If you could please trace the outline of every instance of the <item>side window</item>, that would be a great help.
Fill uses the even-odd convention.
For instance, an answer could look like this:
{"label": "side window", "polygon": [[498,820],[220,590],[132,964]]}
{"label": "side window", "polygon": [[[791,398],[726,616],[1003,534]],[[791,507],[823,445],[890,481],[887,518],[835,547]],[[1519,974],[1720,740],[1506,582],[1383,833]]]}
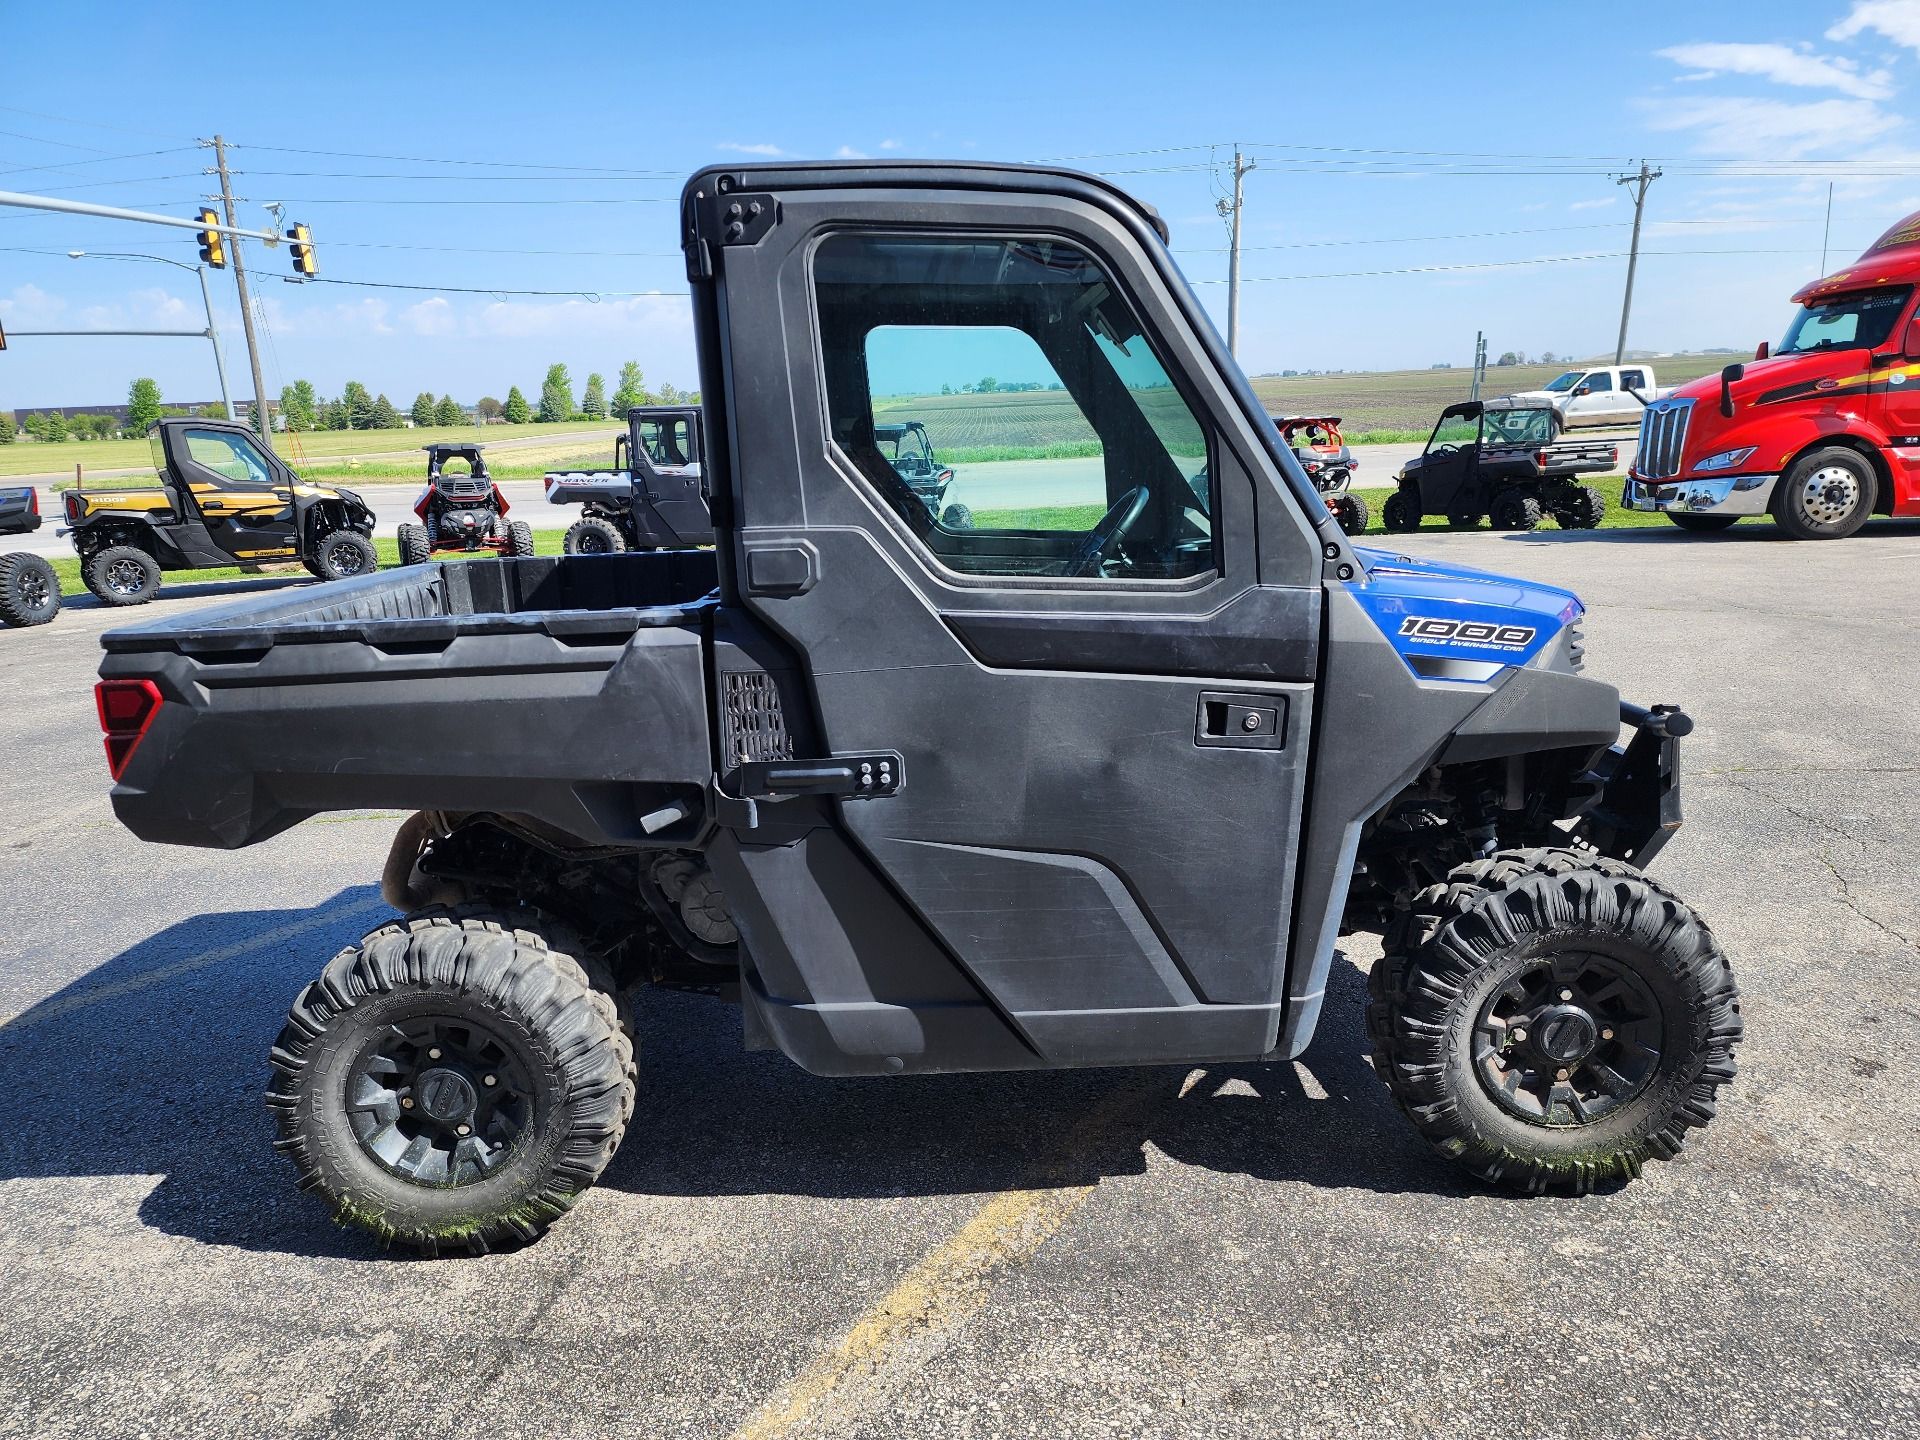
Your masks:
{"label": "side window", "polygon": [[203,467],[236,484],[270,489],[273,483],[272,471],[257,449],[244,436],[230,432],[189,429],[184,432],[189,457]]}
{"label": "side window", "polygon": [[1613,391],[1613,383],[1611,375],[1605,371],[1589,373],[1581,383],[1585,386],[1589,393],[1595,394]]}
{"label": "side window", "polygon": [[1621,371],[1622,389],[1639,390],[1647,388],[1647,383],[1645,372],[1637,369],[1630,369]]}
{"label": "side window", "polygon": [[690,464],[695,457],[689,416],[642,419],[639,428],[643,450],[655,465],[675,467]]}
{"label": "side window", "polygon": [[821,242],[814,269],[832,438],[879,497],[947,568],[971,574],[1121,580],[1183,579],[1212,572],[1216,563],[1206,433],[1151,345],[1133,311],[1089,254],[1063,242],[1043,239],[838,234]]}

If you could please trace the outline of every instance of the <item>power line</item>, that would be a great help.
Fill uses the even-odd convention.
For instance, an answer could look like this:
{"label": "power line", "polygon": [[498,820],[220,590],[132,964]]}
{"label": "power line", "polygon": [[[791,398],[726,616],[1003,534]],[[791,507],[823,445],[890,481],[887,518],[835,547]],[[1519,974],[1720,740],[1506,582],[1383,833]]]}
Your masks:
{"label": "power line", "polygon": [[0,112],[23,115],[70,125],[153,138],[184,141],[187,137],[170,135],[95,121],[62,116],[9,106],[0,105]]}
{"label": "power line", "polygon": [[663,291],[553,290],[484,286],[459,286],[354,280],[325,277],[311,277],[287,283],[345,285],[360,288],[378,288],[421,292],[527,296],[584,299],[596,304],[604,298],[688,298],[688,291]]}
{"label": "power line", "polygon": [[448,182],[455,183],[558,183],[609,184],[640,180],[649,181],[661,179],[661,174],[650,172],[610,172],[603,174],[540,174],[486,175],[383,172],[304,171],[249,168],[245,170],[234,170],[233,174],[285,178],[313,178]]}
{"label": "power line", "polygon": [[[315,156],[329,158],[360,159],[407,163],[420,163],[470,167],[576,172],[632,177],[636,172],[626,168],[565,165],[427,156],[382,154],[267,145],[236,145],[232,148],[240,150]],[[648,178],[685,179],[684,173],[679,171],[658,170],[647,173]]]}
{"label": "power line", "polygon": [[51,145],[96,153],[106,153],[95,147],[8,130],[0,130],[0,134],[11,138],[39,144]]}
{"label": "power line", "polygon": [[67,170],[83,166],[133,160],[189,152],[196,147],[181,146],[119,155],[102,155],[90,158],[66,160],[0,171],[0,175],[13,175],[48,170]]}
{"label": "power line", "polygon": [[434,197],[309,197],[288,199],[288,205],[409,205],[413,206],[604,205],[678,204],[677,197],[559,197],[513,198],[482,197],[468,198]]}
{"label": "power line", "polygon": [[[1469,271],[1560,264],[1582,263],[1627,258],[1626,250],[1492,262],[1465,262],[1341,272],[1243,277],[1242,283],[1268,283]],[[1749,255],[1803,255],[1811,252],[1804,247],[1788,248],[1723,248],[1664,251],[1642,250],[1641,254],[1667,257]],[[1225,281],[1204,278],[1189,282],[1198,285],[1218,285]]]}

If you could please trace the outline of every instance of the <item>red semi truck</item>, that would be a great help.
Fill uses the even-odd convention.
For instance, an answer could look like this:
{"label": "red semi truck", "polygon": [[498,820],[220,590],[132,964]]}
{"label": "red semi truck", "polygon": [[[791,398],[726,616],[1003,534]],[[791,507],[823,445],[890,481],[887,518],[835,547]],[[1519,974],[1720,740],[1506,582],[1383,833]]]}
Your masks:
{"label": "red semi truck", "polygon": [[1663,513],[1685,530],[1728,528],[1743,516],[1770,516],[1795,539],[1835,539],[1854,534],[1872,514],[1920,517],[1920,212],[1891,228],[1853,264],[1800,290],[1792,299],[1800,307],[1778,347],[1761,345],[1753,361],[1689,383],[1647,406],[1623,498],[1626,506]]}

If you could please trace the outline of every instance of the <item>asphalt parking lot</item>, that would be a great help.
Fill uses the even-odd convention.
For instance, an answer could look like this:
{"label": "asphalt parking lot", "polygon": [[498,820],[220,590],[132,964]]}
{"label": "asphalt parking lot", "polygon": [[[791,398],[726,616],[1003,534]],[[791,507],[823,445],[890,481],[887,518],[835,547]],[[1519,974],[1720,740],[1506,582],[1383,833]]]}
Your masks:
{"label": "asphalt parking lot", "polygon": [[1297,1065],[831,1082],[740,1047],[737,1013],[701,996],[649,995],[642,1000],[640,1109],[606,1178],[544,1241],[516,1255],[428,1262],[393,1255],[330,1223],[269,1144],[265,1055],[290,999],[334,950],[383,917],[376,876],[398,815],[329,816],[239,855],[140,846],[112,822],[89,686],[107,613],[77,602],[49,628],[0,634],[0,897],[0,1436],[325,1435],[572,1436],[1786,1436],[1920,1433],[1920,625],[1920,522],[1878,522],[1841,544],[1786,544],[1765,524],[1701,538],[1666,530],[1415,536],[1407,549],[1572,586],[1589,602],[1587,667],[1638,700],[1683,702],[1700,724],[1685,748],[1687,825],[1657,867],[1714,924],[1742,980],[1748,1037],[1719,1119],[1681,1158],[1617,1193],[1578,1199],[1518,1199],[1467,1184],[1417,1140],[1369,1071],[1358,1011],[1374,943],[1355,937],[1312,1050]]}

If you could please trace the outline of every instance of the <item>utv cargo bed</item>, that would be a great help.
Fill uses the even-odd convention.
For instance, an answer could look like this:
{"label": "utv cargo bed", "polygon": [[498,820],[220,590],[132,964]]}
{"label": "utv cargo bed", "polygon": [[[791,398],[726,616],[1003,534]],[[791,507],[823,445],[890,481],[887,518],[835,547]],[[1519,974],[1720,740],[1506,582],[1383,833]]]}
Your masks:
{"label": "utv cargo bed", "polygon": [[684,551],[603,556],[481,560],[417,566],[151,621],[104,636],[103,681],[149,682],[158,698],[116,778],[112,799],[118,818],[143,839],[232,849],[275,833],[320,810],[360,807],[472,810],[478,794],[500,809],[537,817],[595,844],[669,838],[699,829],[712,762],[706,721],[703,634],[716,572],[712,553]]}

